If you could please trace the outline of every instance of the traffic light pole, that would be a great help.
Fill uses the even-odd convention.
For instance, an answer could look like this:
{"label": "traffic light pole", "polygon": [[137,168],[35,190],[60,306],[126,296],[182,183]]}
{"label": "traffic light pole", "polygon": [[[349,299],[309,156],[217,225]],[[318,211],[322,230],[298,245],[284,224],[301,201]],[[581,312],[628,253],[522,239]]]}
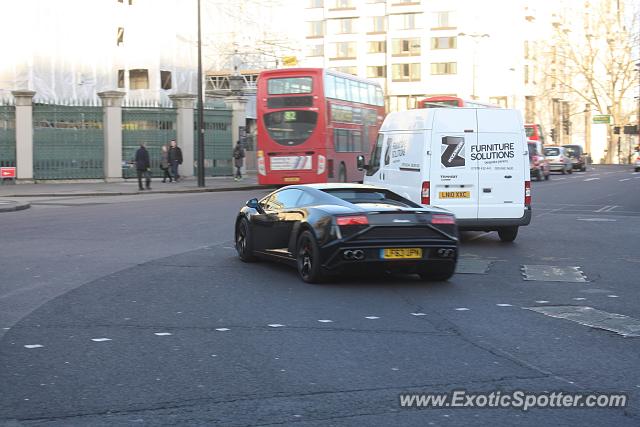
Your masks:
{"label": "traffic light pole", "polygon": [[201,36],[201,15],[200,0],[197,0],[197,45],[198,67],[197,73],[198,99],[197,107],[198,111],[198,133],[197,150],[198,154],[197,163],[197,183],[198,187],[205,187],[204,158],[204,117],[203,94],[203,75],[202,71]]}

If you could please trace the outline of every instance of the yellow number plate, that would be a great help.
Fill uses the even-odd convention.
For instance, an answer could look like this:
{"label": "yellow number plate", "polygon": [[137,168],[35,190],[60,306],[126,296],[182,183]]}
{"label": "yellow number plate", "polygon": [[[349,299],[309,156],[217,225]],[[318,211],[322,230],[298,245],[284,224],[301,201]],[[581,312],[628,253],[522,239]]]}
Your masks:
{"label": "yellow number plate", "polygon": [[300,178],[298,177],[285,177],[284,180],[284,182],[299,182],[300,180]]}
{"label": "yellow number plate", "polygon": [[445,191],[443,192],[439,192],[439,198],[442,199],[453,199],[470,198],[470,191]]}
{"label": "yellow number plate", "polygon": [[387,259],[422,259],[422,248],[386,248],[381,250],[382,254],[382,258]]}

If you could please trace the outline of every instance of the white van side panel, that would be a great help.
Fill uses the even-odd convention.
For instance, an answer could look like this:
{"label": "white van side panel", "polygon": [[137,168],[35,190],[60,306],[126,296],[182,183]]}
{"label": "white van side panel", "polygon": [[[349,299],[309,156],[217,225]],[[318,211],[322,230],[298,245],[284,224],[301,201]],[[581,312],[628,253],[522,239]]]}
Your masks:
{"label": "white van side panel", "polygon": [[383,164],[382,183],[385,187],[404,197],[419,203],[423,177],[429,174],[429,163],[424,161],[426,149],[425,144],[425,132],[431,131],[416,131],[414,132],[390,132],[386,134],[385,143],[383,150],[382,160]]}
{"label": "white van side panel", "polygon": [[472,150],[471,155],[477,162],[479,173],[479,188],[478,219],[521,218],[524,214],[524,183],[529,170],[525,131],[520,114],[515,110],[494,110],[489,113],[478,108],[478,141],[476,147]]}
{"label": "white van side panel", "polygon": [[433,130],[430,144],[433,154],[431,158],[431,204],[440,207],[450,210],[460,219],[476,220],[478,216],[478,178],[477,161],[471,159],[470,154],[477,143],[477,129],[475,109],[455,109],[439,108],[434,110],[434,119]]}

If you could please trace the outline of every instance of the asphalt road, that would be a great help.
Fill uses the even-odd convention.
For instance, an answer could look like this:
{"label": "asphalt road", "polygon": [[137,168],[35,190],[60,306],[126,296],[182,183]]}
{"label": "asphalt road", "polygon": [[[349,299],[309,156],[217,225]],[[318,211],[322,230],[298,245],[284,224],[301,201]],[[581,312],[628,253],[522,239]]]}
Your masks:
{"label": "asphalt road", "polygon": [[[494,233],[465,233],[461,249],[460,272],[447,283],[425,284],[412,277],[372,277],[341,279],[325,285],[305,285],[289,267],[270,263],[241,264],[231,246],[234,212],[246,200],[261,192],[50,199],[33,199],[31,210],[0,214],[0,425],[219,425],[224,426],[289,425],[312,426],[465,425],[640,425],[640,299],[637,276],[640,265],[640,175],[621,167],[597,167],[592,170],[533,183],[534,215],[532,226],[522,228],[515,244],[501,244]],[[556,409],[401,408],[399,393],[474,392],[623,392],[630,398],[626,408]],[[574,321],[556,317],[558,312],[569,313]],[[536,277],[536,269],[543,269],[547,276]]]}

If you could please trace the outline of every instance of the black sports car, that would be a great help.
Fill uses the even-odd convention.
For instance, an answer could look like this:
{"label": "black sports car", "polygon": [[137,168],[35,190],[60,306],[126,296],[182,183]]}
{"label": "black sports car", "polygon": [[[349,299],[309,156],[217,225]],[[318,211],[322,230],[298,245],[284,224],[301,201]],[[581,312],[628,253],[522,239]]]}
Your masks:
{"label": "black sports car", "polygon": [[348,184],[290,185],[273,192],[260,200],[251,198],[240,211],[236,219],[235,232],[236,249],[242,261],[249,262],[261,257],[284,261],[296,266],[302,279],[311,283],[319,282],[328,274],[342,272],[349,269],[395,271],[419,274],[425,280],[447,280],[454,273],[458,250],[458,234],[454,216],[448,211],[436,208],[425,208],[388,190],[368,185]]}

